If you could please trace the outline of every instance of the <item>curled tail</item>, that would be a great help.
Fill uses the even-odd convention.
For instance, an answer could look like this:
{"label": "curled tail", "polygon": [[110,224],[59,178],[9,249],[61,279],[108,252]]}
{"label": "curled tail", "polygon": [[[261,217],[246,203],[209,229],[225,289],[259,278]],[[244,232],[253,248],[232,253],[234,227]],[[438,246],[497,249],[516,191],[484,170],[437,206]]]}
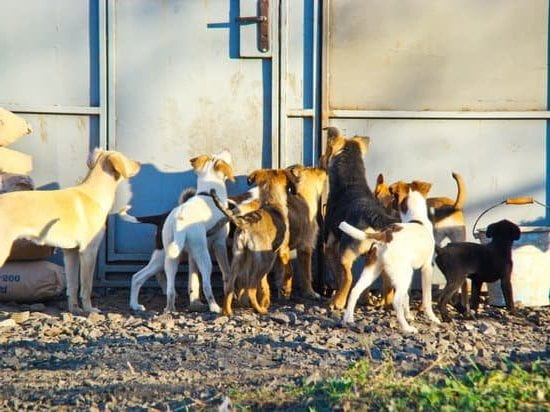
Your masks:
{"label": "curled tail", "polygon": [[458,173],[454,172],[453,171],[452,176],[455,180],[457,184],[457,195],[454,206],[453,206],[455,210],[458,210],[463,209],[464,204],[466,199],[466,190],[464,182],[462,178]]}
{"label": "curled tail", "polygon": [[216,207],[229,219],[229,221],[239,228],[242,228],[244,223],[240,216],[236,214],[228,207],[224,204],[218,196],[215,190],[211,188],[210,194]]}
{"label": "curled tail", "polygon": [[398,225],[391,225],[384,229],[380,231],[372,232],[365,232],[346,222],[342,221],[339,225],[339,229],[353,238],[357,240],[366,240],[368,239],[373,240],[379,243],[390,243],[393,239],[393,233],[401,230],[403,228]]}

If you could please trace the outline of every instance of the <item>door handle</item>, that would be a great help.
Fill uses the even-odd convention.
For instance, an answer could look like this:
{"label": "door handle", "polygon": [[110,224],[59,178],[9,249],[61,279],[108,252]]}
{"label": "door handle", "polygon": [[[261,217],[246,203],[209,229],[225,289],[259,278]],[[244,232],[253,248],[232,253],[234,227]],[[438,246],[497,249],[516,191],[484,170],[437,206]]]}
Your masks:
{"label": "door handle", "polygon": [[258,15],[254,16],[242,17],[237,17],[236,20],[239,23],[256,23],[258,26],[257,34],[258,33],[257,39],[258,49],[264,53],[269,51],[269,0],[258,0]]}

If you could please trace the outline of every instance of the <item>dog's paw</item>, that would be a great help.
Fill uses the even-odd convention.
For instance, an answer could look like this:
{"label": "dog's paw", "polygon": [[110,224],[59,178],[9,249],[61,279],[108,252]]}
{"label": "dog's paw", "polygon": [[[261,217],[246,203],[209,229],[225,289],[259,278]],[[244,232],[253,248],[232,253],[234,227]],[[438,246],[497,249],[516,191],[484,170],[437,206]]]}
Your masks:
{"label": "dog's paw", "polygon": [[213,303],[215,304],[213,304],[209,306],[209,310],[214,313],[218,313],[218,314],[222,312],[221,307],[217,304]]}
{"label": "dog's paw", "polygon": [[95,307],[89,306],[90,307],[85,307],[83,308],[85,313],[89,314],[94,313],[101,313],[101,310]]}
{"label": "dog's paw", "polygon": [[418,333],[418,329],[416,327],[408,325],[410,326],[406,327],[403,327],[402,332],[408,334],[414,334]]}
{"label": "dog's paw", "polygon": [[321,295],[312,290],[313,291],[306,291],[301,293],[301,297],[306,299],[315,300],[321,300]]}
{"label": "dog's paw", "polygon": [[354,317],[353,313],[349,312],[346,311],[342,319],[342,325],[354,324]]}
{"label": "dog's paw", "polygon": [[130,309],[137,312],[144,312],[146,309],[144,305],[138,304],[130,304]]}

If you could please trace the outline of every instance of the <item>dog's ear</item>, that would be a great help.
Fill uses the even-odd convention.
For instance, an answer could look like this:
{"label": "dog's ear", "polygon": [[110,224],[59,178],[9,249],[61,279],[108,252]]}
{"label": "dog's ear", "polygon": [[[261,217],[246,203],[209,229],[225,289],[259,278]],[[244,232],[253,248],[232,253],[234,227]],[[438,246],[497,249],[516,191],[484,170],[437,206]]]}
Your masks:
{"label": "dog's ear", "polygon": [[368,151],[368,147],[370,143],[370,137],[366,136],[359,136],[355,135],[351,140],[355,141],[359,146],[361,152],[363,156],[367,154]]}
{"label": "dog's ear", "polygon": [[96,163],[97,160],[101,154],[105,151],[99,148],[95,148],[94,150],[89,153],[87,160],[87,166],[89,169],[93,168]]}
{"label": "dog's ear", "polygon": [[427,198],[429,192],[432,186],[432,184],[428,182],[420,181],[416,181],[416,180],[411,183],[411,188],[413,191],[417,191],[422,194],[424,198]]}
{"label": "dog's ear", "polygon": [[255,170],[248,175],[247,180],[247,184],[250,186],[256,183],[257,183],[257,181],[263,179],[261,178],[265,175],[265,171],[262,169],[257,169],[259,170]]}
{"label": "dog's ear", "polygon": [[140,166],[139,162],[127,159],[125,156],[118,152],[113,152],[108,155],[108,159],[115,170],[117,172],[124,178],[127,179],[131,177],[136,175],[140,170]]}
{"label": "dog's ear", "polygon": [[211,157],[207,155],[201,155],[190,159],[190,161],[191,165],[195,171],[199,171],[203,169],[204,165],[211,159]]}
{"label": "dog's ear", "polygon": [[217,160],[214,165],[214,170],[223,173],[226,177],[228,179],[232,182],[235,182],[235,178],[233,172],[233,167],[229,164],[226,162],[222,160]]}
{"label": "dog's ear", "polygon": [[283,171],[286,176],[287,184],[287,188],[290,193],[294,195],[298,194],[297,193],[297,187],[298,181],[296,177],[293,173],[286,169],[283,169]]}
{"label": "dog's ear", "polygon": [[384,177],[382,173],[378,173],[380,174],[377,176],[376,184],[378,185],[380,185],[384,184]]}
{"label": "dog's ear", "polygon": [[493,223],[489,225],[486,230],[486,236],[487,238],[491,238],[494,236],[496,228],[495,230],[495,227],[496,223]]}

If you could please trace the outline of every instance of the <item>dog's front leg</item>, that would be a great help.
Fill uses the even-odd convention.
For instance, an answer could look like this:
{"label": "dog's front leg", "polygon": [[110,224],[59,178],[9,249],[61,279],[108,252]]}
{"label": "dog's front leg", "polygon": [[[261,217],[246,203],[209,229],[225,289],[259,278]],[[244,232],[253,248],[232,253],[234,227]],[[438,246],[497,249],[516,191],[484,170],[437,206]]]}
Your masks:
{"label": "dog's front leg", "polygon": [[176,311],[175,304],[175,277],[178,269],[179,261],[179,256],[175,258],[170,257],[166,254],[164,262],[164,268],[166,276],[167,283],[167,287],[166,292],[167,301],[165,309],[164,308],[165,313],[174,312]]}
{"label": "dog's front leg", "polygon": [[514,305],[513,297],[513,293],[510,275],[506,276],[506,274],[501,280],[501,287],[507,308],[510,314],[517,315],[517,312]]}
{"label": "dog's front leg", "polygon": [[366,265],[357,282],[351,291],[348,300],[346,309],[343,318],[342,323],[345,324],[354,323],[354,312],[356,304],[359,298],[364,291],[375,281],[381,271],[379,265],[376,261],[375,263]]}
{"label": "dog's front leg", "polygon": [[[161,273],[163,274],[164,282],[166,282],[163,271],[164,267],[164,261],[165,253],[163,249],[155,249],[152,254],[150,260],[146,266],[132,276],[131,282],[130,301],[130,309],[137,311],[145,311],[145,307],[139,303],[139,292],[145,281],[154,275]],[[166,290],[166,286],[164,286],[164,290]]]}
{"label": "dog's front leg", "polygon": [[92,306],[91,297],[94,273],[97,254],[97,250],[91,245],[85,250],[80,252],[80,294],[83,310],[88,313],[95,312],[100,312],[99,309]]}
{"label": "dog's front leg", "polygon": [[78,249],[63,249],[64,267],[67,281],[66,290],[68,300],[68,310],[72,313],[80,313],[81,311],[78,301],[78,278],[79,260]]}
{"label": "dog's front leg", "polygon": [[356,256],[355,257],[354,253],[348,250],[343,255],[341,259],[338,276],[338,288],[335,294],[328,305],[332,309],[342,309],[345,307],[348,296],[350,291],[353,278],[351,268]]}

